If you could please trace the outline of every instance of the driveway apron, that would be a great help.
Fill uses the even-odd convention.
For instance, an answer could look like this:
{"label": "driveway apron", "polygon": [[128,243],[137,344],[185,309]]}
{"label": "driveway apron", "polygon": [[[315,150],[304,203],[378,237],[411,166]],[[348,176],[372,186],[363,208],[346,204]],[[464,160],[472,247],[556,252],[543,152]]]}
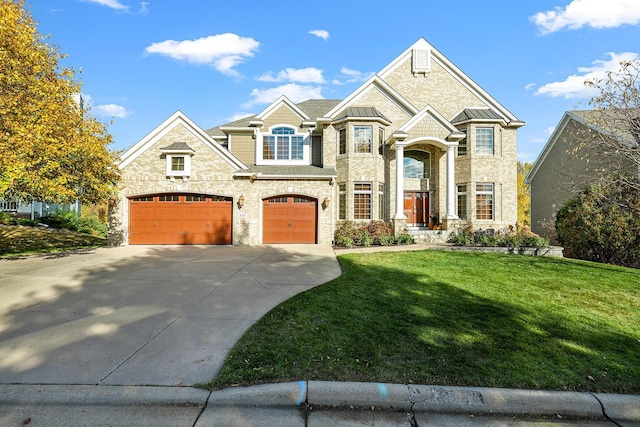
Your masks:
{"label": "driveway apron", "polygon": [[232,347],[250,326],[272,308],[292,296],[339,276],[341,271],[331,247],[317,245],[272,245],[244,247],[218,246],[130,246],[0,261],[0,383],[45,384],[79,384],[187,386],[208,381],[217,375]]}

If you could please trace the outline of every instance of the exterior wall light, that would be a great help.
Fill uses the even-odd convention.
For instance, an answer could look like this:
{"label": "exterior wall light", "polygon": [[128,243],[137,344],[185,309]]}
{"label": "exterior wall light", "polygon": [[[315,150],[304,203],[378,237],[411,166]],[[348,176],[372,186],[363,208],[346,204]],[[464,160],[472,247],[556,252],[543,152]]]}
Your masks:
{"label": "exterior wall light", "polygon": [[245,203],[245,199],[243,195],[241,194],[238,199],[237,204],[240,209],[244,207]]}
{"label": "exterior wall light", "polygon": [[327,209],[329,207],[330,203],[330,199],[327,197],[325,197],[322,203],[324,208]]}

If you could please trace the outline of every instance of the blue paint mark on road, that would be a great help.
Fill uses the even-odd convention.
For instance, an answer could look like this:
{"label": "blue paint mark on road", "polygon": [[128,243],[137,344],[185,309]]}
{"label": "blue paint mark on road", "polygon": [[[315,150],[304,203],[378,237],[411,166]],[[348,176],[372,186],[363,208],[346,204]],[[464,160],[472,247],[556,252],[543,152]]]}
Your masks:
{"label": "blue paint mark on road", "polygon": [[298,384],[300,388],[300,394],[298,399],[296,403],[296,406],[300,406],[305,400],[306,392],[306,381],[298,381]]}
{"label": "blue paint mark on road", "polygon": [[386,385],[381,383],[378,383],[378,389],[379,393],[382,397],[386,399],[388,395],[388,391]]}

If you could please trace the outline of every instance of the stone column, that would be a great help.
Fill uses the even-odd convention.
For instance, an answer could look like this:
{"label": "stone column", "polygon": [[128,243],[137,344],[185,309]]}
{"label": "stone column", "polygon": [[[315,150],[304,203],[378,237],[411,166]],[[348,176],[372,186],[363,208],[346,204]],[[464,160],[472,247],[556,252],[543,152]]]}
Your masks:
{"label": "stone column", "polygon": [[446,162],[447,160],[446,189],[446,212],[445,219],[456,219],[458,218],[455,207],[455,200],[456,196],[455,185],[455,145],[447,145],[447,155]]}

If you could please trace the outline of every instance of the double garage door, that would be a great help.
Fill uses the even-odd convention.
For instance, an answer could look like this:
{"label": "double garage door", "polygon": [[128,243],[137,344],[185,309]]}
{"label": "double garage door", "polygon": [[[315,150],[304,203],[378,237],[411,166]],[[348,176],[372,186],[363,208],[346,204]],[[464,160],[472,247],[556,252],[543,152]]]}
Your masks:
{"label": "double garage door", "polygon": [[[177,244],[181,245],[200,244],[212,244],[225,245],[232,244],[233,211],[231,198],[196,194],[160,194],[131,198],[129,208],[129,244]],[[288,195],[263,199],[263,243],[317,243],[317,199]]]}
{"label": "double garage door", "polygon": [[163,194],[134,198],[130,199],[129,226],[129,244],[177,244],[181,245],[204,244],[213,244],[226,245],[232,243],[232,199],[210,195],[188,194]]}

